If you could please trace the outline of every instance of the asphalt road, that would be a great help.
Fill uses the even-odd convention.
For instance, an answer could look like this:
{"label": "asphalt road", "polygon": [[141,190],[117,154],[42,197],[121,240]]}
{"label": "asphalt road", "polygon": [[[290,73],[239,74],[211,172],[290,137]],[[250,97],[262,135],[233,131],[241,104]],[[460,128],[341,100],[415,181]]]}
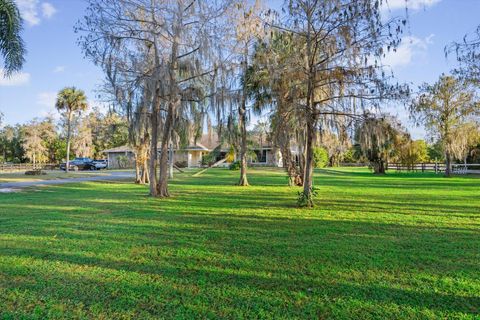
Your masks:
{"label": "asphalt road", "polygon": [[95,181],[105,181],[125,179],[134,177],[134,173],[130,172],[109,172],[105,174],[98,176],[87,177],[71,178],[50,180],[34,181],[14,182],[0,183],[0,189],[18,189],[30,187],[49,185],[58,185],[70,183],[84,182]]}

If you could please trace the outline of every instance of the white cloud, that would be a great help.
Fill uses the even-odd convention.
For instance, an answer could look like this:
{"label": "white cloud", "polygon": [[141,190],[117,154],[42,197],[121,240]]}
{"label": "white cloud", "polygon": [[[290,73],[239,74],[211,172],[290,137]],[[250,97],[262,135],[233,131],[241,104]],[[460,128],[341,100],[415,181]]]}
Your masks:
{"label": "white cloud", "polygon": [[53,109],[55,105],[57,94],[54,92],[42,92],[37,95],[37,104],[45,107]]}
{"label": "white cloud", "polygon": [[390,10],[405,9],[406,6],[409,10],[418,10],[423,9],[434,6],[434,5],[438,4],[441,0],[389,0],[384,5],[385,9]]}
{"label": "white cloud", "polygon": [[37,95],[36,101],[37,105],[44,107],[40,109],[39,108],[38,115],[41,117],[47,117],[52,116],[56,119],[60,118],[59,117],[58,111],[57,113],[55,109],[55,104],[57,96],[58,95],[54,92],[42,92]]}
{"label": "white cloud", "polygon": [[51,4],[47,2],[45,2],[41,4],[43,18],[44,17],[48,19],[52,17],[57,11],[55,7]]}
{"label": "white cloud", "polygon": [[30,25],[32,26],[37,25],[40,23],[40,19],[38,16],[37,6],[38,4],[38,0],[16,0],[19,9],[21,13],[22,18]]}
{"label": "white cloud", "polygon": [[65,71],[65,66],[56,66],[53,70],[54,73],[61,73]]}
{"label": "white cloud", "polygon": [[5,77],[5,73],[4,73],[3,69],[0,69],[0,86],[20,86],[28,84],[30,80],[31,75],[29,73],[21,72],[12,74],[10,77]]}
{"label": "white cloud", "polygon": [[47,2],[41,2],[38,0],[16,0],[19,9],[21,13],[22,18],[26,21],[28,25],[33,26],[40,24],[41,20],[41,16],[47,19],[51,18],[57,11],[53,5]]}
{"label": "white cloud", "polygon": [[383,60],[384,64],[389,66],[392,68],[396,68],[406,66],[410,64],[415,58],[420,58],[425,56],[429,45],[433,44],[433,39],[434,35],[433,34],[423,39],[413,36],[408,36],[403,38],[401,43],[397,50],[388,52]]}

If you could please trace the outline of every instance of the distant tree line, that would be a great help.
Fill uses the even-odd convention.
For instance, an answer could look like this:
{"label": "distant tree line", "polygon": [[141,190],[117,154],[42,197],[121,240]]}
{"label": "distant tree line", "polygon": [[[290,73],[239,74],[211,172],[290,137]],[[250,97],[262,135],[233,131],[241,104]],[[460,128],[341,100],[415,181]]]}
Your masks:
{"label": "distant tree line", "polygon": [[[66,139],[68,128],[63,118],[57,120],[51,115],[43,118],[36,118],[25,124],[7,125],[0,128],[0,163],[10,162],[15,163],[29,162],[34,163],[57,163],[67,160],[67,154]],[[79,117],[73,117],[71,127],[72,145],[70,158],[79,157],[104,158],[103,150],[127,144],[128,138],[128,129],[126,119],[111,111],[105,114],[95,109]]]}

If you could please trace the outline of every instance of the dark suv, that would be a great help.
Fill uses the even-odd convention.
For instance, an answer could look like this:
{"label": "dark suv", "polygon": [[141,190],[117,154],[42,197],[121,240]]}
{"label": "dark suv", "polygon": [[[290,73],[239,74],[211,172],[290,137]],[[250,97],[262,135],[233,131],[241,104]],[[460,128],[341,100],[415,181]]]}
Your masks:
{"label": "dark suv", "polygon": [[[69,162],[69,170],[75,171],[84,170],[96,170],[96,166],[95,165],[90,158],[75,158],[75,159]],[[66,169],[66,163],[62,163],[61,165],[60,163],[60,169],[65,171]]]}

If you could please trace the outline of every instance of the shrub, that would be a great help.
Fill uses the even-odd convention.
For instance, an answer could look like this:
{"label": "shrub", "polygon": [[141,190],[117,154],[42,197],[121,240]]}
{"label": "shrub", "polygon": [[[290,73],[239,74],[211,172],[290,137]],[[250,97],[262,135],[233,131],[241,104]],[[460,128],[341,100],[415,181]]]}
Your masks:
{"label": "shrub", "polygon": [[329,158],[328,153],[326,149],[322,147],[315,147],[314,150],[314,167],[317,168],[322,168],[326,167],[329,161]]}
{"label": "shrub", "polygon": [[229,170],[240,170],[240,161],[234,161],[236,162],[232,162],[229,166]]}
{"label": "shrub", "polygon": [[226,162],[234,162],[235,156],[235,148],[232,146],[230,146],[228,153],[226,155]]}
{"label": "shrub", "polygon": [[311,191],[310,196],[308,196],[302,191],[303,192],[298,192],[297,205],[300,207],[313,207],[313,202],[314,198],[318,196],[318,189],[313,186],[312,187]]}
{"label": "shrub", "polygon": [[201,165],[204,166],[210,166],[215,163],[215,162],[217,155],[215,152],[211,152],[202,156]]}
{"label": "shrub", "polygon": [[26,171],[25,174],[26,175],[31,175],[35,176],[40,175],[46,175],[47,173],[39,169],[35,169],[37,170]]}
{"label": "shrub", "polygon": [[343,162],[346,163],[356,163],[359,161],[358,154],[357,154],[355,149],[353,148],[349,148],[343,155]]}
{"label": "shrub", "polygon": [[120,169],[124,169],[128,167],[129,163],[129,158],[127,156],[123,155],[117,157],[118,165]]}

